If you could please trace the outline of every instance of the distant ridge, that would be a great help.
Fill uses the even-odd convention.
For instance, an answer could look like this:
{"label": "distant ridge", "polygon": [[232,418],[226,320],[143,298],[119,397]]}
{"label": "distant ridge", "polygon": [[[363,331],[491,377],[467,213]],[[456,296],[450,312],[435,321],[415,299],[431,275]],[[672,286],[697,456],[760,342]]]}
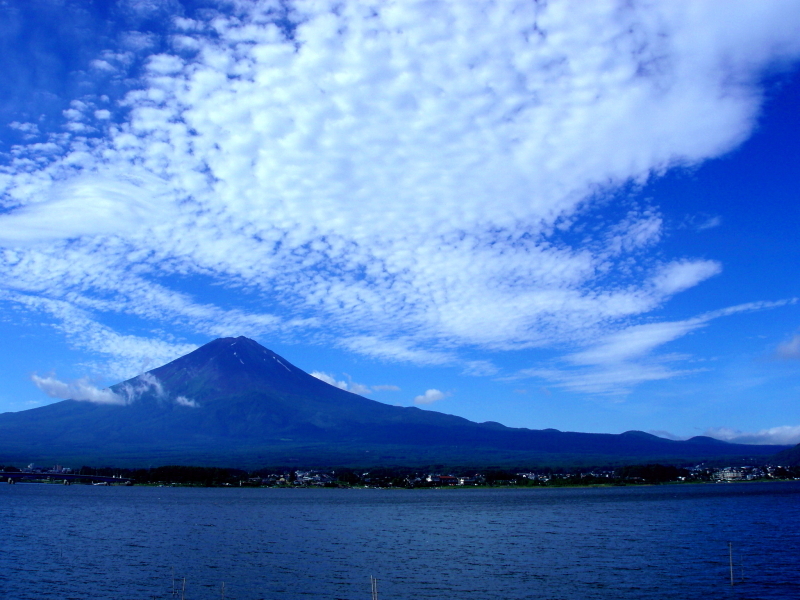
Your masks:
{"label": "distant ridge", "polygon": [[412,407],[394,407],[341,390],[307,374],[282,357],[245,337],[216,339],[181,358],[110,388],[119,404],[98,404],[70,399],[27,411],[0,414],[0,461],[19,462],[106,464],[120,466],[182,464],[254,467],[270,464],[337,465],[423,465],[441,463],[477,466],[498,465],[616,464],[650,461],[694,461],[735,457],[766,457],[787,447],[739,445],[699,436],[686,441],[672,441],[636,430],[614,435],[511,428],[494,422],[476,423],[460,417]]}
{"label": "distant ridge", "polygon": [[713,438],[709,436],[695,436],[686,440],[687,443],[704,444],[704,445],[715,444],[729,444],[727,442]]}
{"label": "distant ridge", "polygon": [[778,453],[774,458],[776,464],[787,466],[800,466],[800,444],[784,450]]}

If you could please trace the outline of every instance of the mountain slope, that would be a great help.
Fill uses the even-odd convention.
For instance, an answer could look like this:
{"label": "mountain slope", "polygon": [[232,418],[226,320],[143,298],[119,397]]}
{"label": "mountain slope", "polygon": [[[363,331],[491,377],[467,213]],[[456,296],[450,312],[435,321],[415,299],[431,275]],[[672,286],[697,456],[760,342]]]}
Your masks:
{"label": "mountain slope", "polygon": [[779,452],[774,458],[776,464],[788,466],[800,466],[800,444]]}
{"label": "mountain slope", "polygon": [[173,462],[188,464],[221,464],[249,466],[296,461],[320,464],[346,464],[462,462],[477,465],[494,463],[631,462],[646,459],[689,460],[730,456],[761,456],[775,453],[784,447],[734,445],[702,437],[679,443],[640,432],[612,435],[509,428],[496,423],[475,423],[459,417],[412,407],[389,406],[336,388],[316,379],[254,341],[241,337],[218,339],[170,363],[110,388],[119,404],[99,404],[68,400],[32,410],[0,415],[0,460],[10,461],[57,461],[80,460],[97,464],[145,464]]}

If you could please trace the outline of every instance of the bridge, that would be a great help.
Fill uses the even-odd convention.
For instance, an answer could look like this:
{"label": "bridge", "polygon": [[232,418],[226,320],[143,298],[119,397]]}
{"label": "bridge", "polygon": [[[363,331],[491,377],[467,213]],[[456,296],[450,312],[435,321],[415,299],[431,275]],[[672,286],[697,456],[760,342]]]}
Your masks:
{"label": "bridge", "polygon": [[63,481],[69,484],[75,482],[97,484],[132,484],[132,480],[129,478],[94,475],[85,475],[66,473],[40,472],[10,472],[2,471],[0,474],[0,481],[10,483],[16,483],[22,480],[51,481]]}

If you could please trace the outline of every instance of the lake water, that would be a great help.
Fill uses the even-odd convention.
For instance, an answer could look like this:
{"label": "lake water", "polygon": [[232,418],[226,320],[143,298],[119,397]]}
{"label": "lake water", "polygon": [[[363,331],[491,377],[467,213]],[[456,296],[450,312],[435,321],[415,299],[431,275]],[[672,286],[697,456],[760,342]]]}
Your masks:
{"label": "lake water", "polygon": [[[220,598],[223,581],[226,599],[370,599],[370,575],[378,578],[379,599],[693,599],[800,598],[800,483],[676,485],[622,488],[403,490],[167,488],[28,484],[0,485],[0,597],[12,599],[136,599],[169,598],[185,584],[186,600]],[[731,587],[728,542],[732,542],[735,586]]]}

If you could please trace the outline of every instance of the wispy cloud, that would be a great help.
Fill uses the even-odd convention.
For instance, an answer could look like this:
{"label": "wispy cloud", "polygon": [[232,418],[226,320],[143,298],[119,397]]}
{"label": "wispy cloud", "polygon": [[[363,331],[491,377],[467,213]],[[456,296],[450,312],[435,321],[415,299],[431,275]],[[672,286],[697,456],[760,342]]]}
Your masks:
{"label": "wispy cloud", "polygon": [[34,139],[41,135],[37,123],[23,122],[14,121],[8,124],[10,128],[21,132],[26,140]]}
{"label": "wispy cloud", "polygon": [[712,215],[705,213],[686,215],[682,221],[678,224],[678,228],[683,229],[691,229],[695,231],[700,232],[716,228],[722,225],[722,217],[719,215]]}
{"label": "wispy cloud", "polygon": [[99,388],[90,383],[88,379],[81,379],[71,382],[63,382],[52,376],[43,377],[33,374],[30,378],[38,388],[50,397],[61,399],[69,399],[81,401],[86,401],[99,404],[123,405],[128,403],[126,397],[122,396],[107,388]]}
{"label": "wispy cloud", "polygon": [[368,395],[375,391],[397,391],[401,388],[393,385],[380,385],[370,386],[354,382],[350,377],[346,375],[347,381],[341,380],[337,380],[335,376],[321,371],[313,371],[310,375],[335,387],[360,395]]}
{"label": "wispy cloud", "polygon": [[696,368],[675,368],[690,356],[657,352],[664,346],[707,326],[712,320],[747,312],[773,309],[795,303],[796,298],[778,301],[746,303],[709,312],[694,318],[681,321],[659,322],[628,326],[594,340],[582,350],[568,354],[546,365],[523,369],[504,379],[509,380],[532,378],[544,379],[561,388],[582,393],[597,394],[626,395],[638,384],[689,375],[704,370]]}
{"label": "wispy cloud", "polygon": [[160,400],[166,399],[167,395],[161,383],[155,376],[150,373],[143,373],[134,379],[118,386],[119,395],[125,398],[127,404],[135,402],[146,394],[151,394],[156,398]]}
{"label": "wispy cloud", "polygon": [[[120,364],[138,360],[158,344],[100,327],[106,315],[132,316],[157,329],[163,324],[206,335],[269,333],[280,336],[307,335],[373,358],[425,365],[458,365],[488,374],[492,367],[459,359],[461,347],[496,350],[585,345],[566,361],[592,369],[591,347],[617,348],[607,332],[628,330],[628,339],[647,347],[649,337],[674,334],[636,328],[641,319],[676,295],[721,272],[721,264],[704,258],[662,257],[655,252],[666,232],[658,208],[629,207],[624,216],[599,228],[581,228],[615,189],[629,182],[642,182],[677,165],[694,165],[729,151],[751,134],[759,111],[759,75],[777,60],[800,56],[799,16],[769,3],[728,4],[464,2],[382,4],[366,12],[360,3],[280,4],[255,1],[190,18],[169,14],[169,2],[150,11],[171,28],[162,38],[134,31],[87,63],[87,72],[97,79],[126,76],[137,85],[117,104],[81,97],[64,107],[62,129],[44,132],[18,120],[15,131],[48,141],[13,146],[1,174],[0,275],[9,302],[55,316],[70,343],[102,347]],[[221,285],[233,293],[212,303],[181,291],[186,278]],[[75,319],[97,324],[93,342],[81,342]],[[674,375],[662,364],[649,364],[638,381]],[[160,357],[187,345],[165,341]],[[145,19],[133,7],[128,18]]]}
{"label": "wispy cloud", "polygon": [[490,376],[495,375],[499,372],[499,368],[491,361],[487,360],[472,360],[464,362],[463,374],[474,376]]}
{"label": "wispy cloud", "polygon": [[458,359],[455,353],[437,350],[431,350],[420,347],[419,343],[407,338],[393,339],[385,339],[375,336],[354,336],[340,339],[338,344],[347,349],[364,355],[386,360],[401,362],[406,362],[419,365],[446,365],[458,363]]}
{"label": "wispy cloud", "polygon": [[704,321],[695,319],[687,321],[665,322],[631,326],[606,337],[590,348],[565,356],[567,361],[576,365],[598,365],[617,364],[644,356],[651,353],[655,349],[669,342],[684,336],[694,330],[705,325]]}
{"label": "wispy cloud", "polygon": [[718,216],[708,217],[708,219],[702,223],[698,225],[698,230],[703,231],[703,230],[712,229],[720,226],[722,222],[722,218]]}
{"label": "wispy cloud", "polygon": [[199,404],[194,400],[188,398],[184,396],[180,395],[175,398],[175,403],[182,406],[193,408],[198,408]]}
{"label": "wispy cloud", "polygon": [[778,345],[775,352],[777,358],[795,360],[800,359],[800,335],[796,335],[789,340]]}
{"label": "wispy cloud", "polygon": [[707,430],[704,434],[711,437],[729,442],[745,444],[761,444],[794,445],[800,443],[800,426],[778,426],[773,428],[764,429],[754,432],[748,432],[724,427],[712,428]]}
{"label": "wispy cloud", "polygon": [[86,378],[70,382],[61,381],[54,376],[41,377],[35,374],[30,377],[37,387],[51,397],[66,400],[85,401],[98,404],[128,405],[136,402],[146,395],[150,395],[159,401],[166,402],[173,402],[181,406],[196,408],[200,405],[195,401],[180,395],[173,399],[165,390],[161,382],[152,373],[143,373],[135,378],[118,386],[114,389],[108,388],[100,388],[94,385]]}
{"label": "wispy cloud", "polygon": [[390,384],[384,385],[378,385],[372,386],[372,390],[377,391],[399,391],[402,389],[398,386]]}
{"label": "wispy cloud", "polygon": [[174,403],[180,406],[195,408],[201,406],[194,400],[181,395],[173,396],[165,389],[162,383],[156,376],[151,373],[143,373],[135,378],[116,387],[119,395],[125,398],[127,404],[131,404],[141,399],[146,396],[150,396],[159,402]]}
{"label": "wispy cloud", "polygon": [[98,363],[86,365],[98,375],[106,379],[126,379],[136,376],[146,369],[166,363],[196,349],[196,345],[132,335],[124,335],[92,318],[91,313],[76,307],[74,303],[24,294],[4,294],[0,290],[0,299],[49,316],[54,320],[53,326],[65,335],[73,347],[99,357]]}
{"label": "wispy cloud", "polygon": [[437,389],[433,388],[428,390],[423,394],[419,395],[414,398],[414,404],[423,405],[431,404],[439,401],[451,395],[449,392],[443,392]]}
{"label": "wispy cloud", "polygon": [[524,369],[508,379],[527,378],[545,379],[553,386],[580,393],[623,396],[629,393],[633,387],[648,382],[664,380],[699,372],[699,369],[675,369],[657,360],[624,362],[613,364],[573,369],[567,367],[537,368]]}

